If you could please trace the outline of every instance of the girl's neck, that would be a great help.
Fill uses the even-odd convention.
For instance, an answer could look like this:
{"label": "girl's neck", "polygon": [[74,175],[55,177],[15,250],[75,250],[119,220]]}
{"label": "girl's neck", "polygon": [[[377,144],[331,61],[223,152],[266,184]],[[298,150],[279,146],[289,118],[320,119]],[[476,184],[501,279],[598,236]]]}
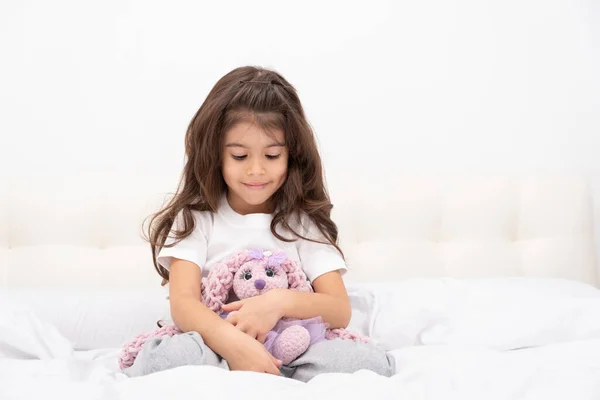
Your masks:
{"label": "girl's neck", "polygon": [[226,195],[229,205],[234,212],[241,215],[256,214],[272,214],[275,208],[273,202],[272,198],[261,204],[255,205],[246,203],[241,197],[237,196],[230,191],[228,191]]}

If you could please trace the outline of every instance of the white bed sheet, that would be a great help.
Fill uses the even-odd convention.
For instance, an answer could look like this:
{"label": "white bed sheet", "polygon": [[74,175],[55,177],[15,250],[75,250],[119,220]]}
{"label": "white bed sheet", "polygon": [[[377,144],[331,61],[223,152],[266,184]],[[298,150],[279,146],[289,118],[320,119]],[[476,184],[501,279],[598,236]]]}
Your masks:
{"label": "white bed sheet", "polygon": [[261,374],[242,372],[232,373],[212,367],[189,366],[131,379],[118,372],[113,364],[117,349],[95,352],[76,353],[72,359],[44,360],[1,359],[0,366],[2,399],[46,399],[50,398],[75,399],[147,399],[235,398],[240,399],[325,398],[329,397],[373,399],[547,399],[574,399],[583,400],[600,398],[600,339],[565,343],[509,352],[454,346],[413,346],[392,351],[397,361],[398,374],[390,378],[381,377],[364,370],[353,374],[323,374],[305,384],[293,380]]}
{"label": "white bed sheet", "polygon": [[242,399],[294,399],[339,397],[369,399],[600,399],[600,291],[590,286],[559,280],[513,279],[467,281],[451,279],[447,280],[418,280],[389,285],[371,285],[351,288],[354,311],[353,327],[371,334],[383,345],[389,347],[396,360],[397,374],[388,379],[365,370],[350,374],[323,374],[306,384],[285,378],[247,372],[230,372],[211,367],[189,366],[131,379],[119,372],[116,362],[119,347],[83,351],[74,351],[65,337],[50,324],[31,313],[22,314],[19,306],[4,309],[0,322],[6,324],[0,335],[0,348],[4,357],[0,359],[0,399],[8,399],[158,399],[231,398]]}

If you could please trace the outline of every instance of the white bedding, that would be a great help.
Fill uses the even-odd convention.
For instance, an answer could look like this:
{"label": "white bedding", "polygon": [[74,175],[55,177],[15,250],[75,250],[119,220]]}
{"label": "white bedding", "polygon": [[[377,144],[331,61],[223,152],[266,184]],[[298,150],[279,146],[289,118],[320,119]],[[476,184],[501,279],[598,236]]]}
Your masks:
{"label": "white bedding", "polygon": [[[134,379],[127,378],[117,370],[116,359],[120,345],[83,351],[77,343],[87,329],[98,332],[97,320],[87,320],[88,326],[80,326],[77,335],[61,321],[59,314],[46,314],[48,308],[38,308],[39,301],[25,301],[12,293],[3,296],[0,314],[0,393],[1,399],[153,399],[193,399],[216,395],[240,399],[323,398],[333,396],[342,398],[461,399],[600,399],[600,290],[584,284],[560,280],[526,278],[469,280],[449,279],[410,280],[399,283],[350,286],[353,309],[352,329],[371,335],[396,357],[397,373],[393,378],[384,378],[367,371],[360,371],[354,374],[328,374],[319,376],[306,384],[279,377],[243,372],[228,372],[212,367],[189,366]],[[122,340],[113,330],[109,337],[98,337],[98,343],[112,344],[111,340]],[[129,321],[130,326],[141,326],[148,321]],[[112,292],[109,297],[117,302],[119,296]],[[110,304],[97,299],[92,304]],[[147,313],[143,318],[151,319],[155,316]],[[115,325],[122,324],[116,315]],[[63,298],[61,306],[69,307]],[[93,343],[88,334],[87,344]]]}

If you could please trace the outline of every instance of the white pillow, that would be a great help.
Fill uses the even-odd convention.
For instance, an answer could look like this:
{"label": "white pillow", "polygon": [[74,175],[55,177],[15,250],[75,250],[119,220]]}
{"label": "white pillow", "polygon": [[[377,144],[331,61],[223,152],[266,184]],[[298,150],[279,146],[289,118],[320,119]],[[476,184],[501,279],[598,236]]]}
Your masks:
{"label": "white pillow", "polygon": [[479,346],[502,350],[507,350],[596,337],[600,336],[600,290],[589,285],[573,281],[557,279],[520,277],[515,278],[465,279],[448,278],[436,279],[411,279],[395,283],[370,284],[360,285],[363,289],[371,292],[374,299],[371,313],[369,334],[387,350],[416,345],[450,345]]}
{"label": "white pillow", "polygon": [[509,279],[466,281],[456,285],[449,298],[449,308],[443,319],[423,330],[418,339],[419,344],[444,344],[487,347],[499,350],[511,350],[600,337],[600,290],[588,285],[573,281],[524,278],[520,279]]}
{"label": "white pillow", "polygon": [[[354,330],[357,326],[364,327],[361,332],[371,337],[375,343],[387,350],[390,350],[417,344],[419,334],[426,329],[444,318],[448,302],[448,288],[446,282],[442,279],[411,279],[400,282],[384,283],[371,283],[348,285],[348,289],[351,301],[354,300],[352,311],[352,318],[349,328]],[[370,298],[368,305],[371,309],[357,309],[354,304],[359,302],[353,297],[360,294],[364,298]]]}
{"label": "white pillow", "polygon": [[15,307],[26,307],[40,319],[54,326],[63,336],[67,338],[75,350],[85,350],[111,348],[118,348],[138,334],[147,332],[157,328],[157,320],[166,318],[169,313],[169,304],[166,298],[167,293],[164,288],[159,287],[155,289],[113,290],[35,289],[0,289],[1,304],[11,304]]}

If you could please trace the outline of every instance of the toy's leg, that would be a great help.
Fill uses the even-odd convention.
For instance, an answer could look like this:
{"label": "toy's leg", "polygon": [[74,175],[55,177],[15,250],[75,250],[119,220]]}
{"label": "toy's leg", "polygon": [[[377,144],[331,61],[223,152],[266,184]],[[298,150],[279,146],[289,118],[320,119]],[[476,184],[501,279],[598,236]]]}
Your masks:
{"label": "toy's leg", "polygon": [[387,377],[392,376],[395,372],[395,359],[385,351],[372,344],[340,339],[333,339],[320,342],[310,346],[306,352],[287,366],[282,366],[281,371],[284,376],[306,382],[318,374],[327,373],[351,373],[365,369]]}
{"label": "toy's leg", "polygon": [[294,326],[291,326],[284,330],[274,342],[272,350],[272,355],[282,361],[283,365],[287,365],[307,350],[310,343],[310,334],[304,327],[297,325]]}
{"label": "toy's leg", "polygon": [[175,335],[149,339],[143,346],[136,358],[132,366],[122,371],[130,377],[140,376],[164,370],[186,365],[211,365],[223,368],[228,369],[227,362],[211,350],[203,341],[200,335],[196,332],[188,332]]}

